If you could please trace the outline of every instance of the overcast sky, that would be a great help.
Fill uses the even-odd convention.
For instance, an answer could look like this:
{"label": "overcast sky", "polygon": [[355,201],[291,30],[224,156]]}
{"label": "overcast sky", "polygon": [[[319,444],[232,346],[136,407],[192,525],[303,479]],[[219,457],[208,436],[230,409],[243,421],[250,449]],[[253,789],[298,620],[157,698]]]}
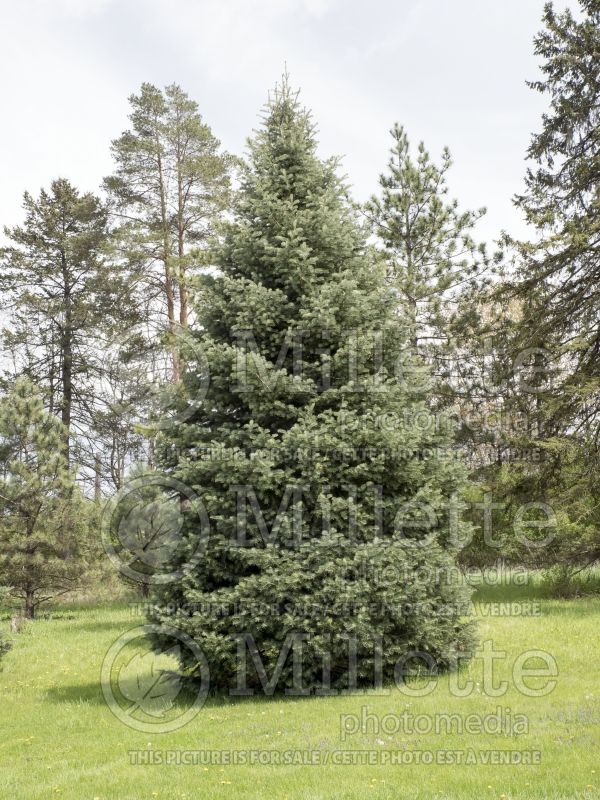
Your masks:
{"label": "overcast sky", "polygon": [[[84,190],[96,190],[102,177],[112,170],[108,143],[127,127],[128,97],[144,80],[162,86],[177,81],[199,104],[201,113],[228,150],[241,153],[269,90],[287,64],[293,83],[301,88],[304,103],[312,109],[319,128],[322,155],[340,154],[357,199],[365,199],[376,188],[377,176],[386,163],[390,127],[394,120],[404,124],[412,141],[423,139],[434,155],[447,143],[456,162],[450,174],[450,192],[464,208],[488,207],[488,216],[480,226],[480,239],[493,240],[501,229],[523,232],[510,197],[522,187],[525,151],[532,131],[538,130],[545,100],[524,84],[538,74],[531,38],[541,26],[542,0],[251,0],[4,0],[2,7],[2,41],[0,67],[3,78],[3,111],[0,129],[3,163],[0,193],[0,223],[11,225],[21,221],[21,196],[25,189],[35,193],[57,175],[68,177]],[[558,0],[559,9],[575,1]]]}

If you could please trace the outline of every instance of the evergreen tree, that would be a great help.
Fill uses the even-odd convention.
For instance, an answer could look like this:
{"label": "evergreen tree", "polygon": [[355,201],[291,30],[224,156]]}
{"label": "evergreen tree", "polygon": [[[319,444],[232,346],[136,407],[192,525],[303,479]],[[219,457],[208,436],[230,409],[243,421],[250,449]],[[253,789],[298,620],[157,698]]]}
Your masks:
{"label": "evergreen tree", "polygon": [[534,241],[507,240],[516,252],[517,272],[501,290],[504,301],[508,295],[518,306],[519,314],[510,334],[512,362],[522,353],[530,353],[526,366],[531,374],[528,392],[514,391],[512,403],[526,410],[529,421],[528,429],[518,445],[538,448],[545,455],[541,464],[524,464],[514,471],[509,485],[512,495],[523,496],[534,491],[555,507],[561,520],[553,546],[538,555],[551,563],[558,561],[580,567],[600,559],[598,494],[600,470],[600,301],[597,289],[600,278],[599,234],[600,230],[600,1],[580,0],[581,15],[575,15],[568,9],[558,14],[551,3],[545,5],[544,16],[545,27],[535,39],[535,53],[542,58],[542,78],[529,86],[548,97],[550,107],[543,116],[541,132],[534,134],[527,154],[532,163],[526,174],[526,191],[515,200],[536,233]]}
{"label": "evergreen tree", "polygon": [[[231,158],[220,151],[220,144],[198,112],[198,105],[176,84],[168,86],[163,91],[145,82],[139,94],[130,96],[132,127],[111,144],[117,171],[104,180],[119,227],[120,244],[127,261],[142,267],[145,293],[152,312],[166,317],[168,329],[172,332],[179,326],[187,327],[189,314],[189,279],[202,260],[202,253],[212,235],[215,221],[228,204]],[[174,371],[176,378],[180,368],[174,352]]]}
{"label": "evergreen tree", "polygon": [[83,571],[86,533],[84,503],[74,486],[73,477],[68,467],[63,445],[65,433],[62,423],[44,410],[42,399],[29,379],[19,378],[12,390],[0,403],[0,581],[11,589],[12,594],[23,600],[25,617],[32,619],[39,604],[76,587]]}
{"label": "evergreen tree", "polygon": [[380,176],[381,197],[374,196],[366,206],[365,211],[379,240],[380,251],[386,265],[388,281],[397,293],[399,306],[410,325],[412,346],[428,363],[437,380],[434,397],[468,391],[467,367],[471,362],[466,347],[469,338],[464,333],[464,325],[473,305],[464,299],[474,290],[481,291],[481,277],[489,265],[484,245],[475,243],[471,233],[485,210],[459,211],[457,200],[448,201],[447,174],[452,164],[448,148],[443,150],[440,166],[434,163],[422,142],[418,146],[416,157],[411,154],[409,140],[403,128],[396,123],[390,132],[393,140],[387,172]]}
{"label": "evergreen tree", "polygon": [[103,367],[102,358],[98,358],[99,341],[110,337],[136,317],[131,297],[132,276],[108,258],[108,212],[103,203],[91,193],[82,194],[66,179],[52,181],[49,193],[43,189],[36,200],[28,193],[24,194],[25,223],[5,232],[12,244],[0,250],[2,273],[0,277],[1,305],[8,315],[8,328],[3,332],[6,349],[14,355],[11,379],[16,375],[27,375],[43,389],[48,409],[59,417],[63,425],[65,458],[69,461],[72,438],[79,437],[79,444],[92,433],[97,405],[97,382]]}
{"label": "evergreen tree", "polygon": [[[204,277],[198,286],[195,335],[203,350],[202,364],[187,353],[183,384],[190,400],[205,395],[193,416],[164,430],[160,450],[162,468],[199,495],[185,507],[181,536],[188,556],[203,548],[201,562],[188,570],[181,555],[170,567],[185,572],[181,581],[162,587],[151,618],[189,632],[203,648],[211,669],[211,688],[234,688],[239,646],[259,655],[278,689],[295,683],[290,657],[276,673],[278,658],[294,634],[303,635],[303,678],[308,689],[320,687],[330,674],[332,689],[371,682],[380,657],[384,679],[393,677],[395,661],[412,650],[423,651],[441,667],[449,666],[471,649],[471,628],[462,621],[464,592],[453,580],[455,537],[452,496],[462,485],[464,471],[452,454],[448,428],[435,425],[426,405],[427,379],[411,360],[404,323],[396,313],[396,298],[367,256],[364,239],[336,172],[336,162],[318,160],[313,122],[285,81],[268,104],[262,127],[249,143],[249,156],[234,214],[216,258],[220,274]],[[190,658],[182,664],[190,679],[200,676],[200,665]],[[248,688],[264,685],[264,674],[249,671]],[[356,675],[349,668],[349,650],[357,654]],[[427,451],[445,451],[446,457],[422,458]],[[401,379],[404,356],[411,380]]]}
{"label": "evergreen tree", "polygon": [[[453,162],[446,147],[438,164],[434,162],[421,141],[414,156],[404,129],[396,123],[390,132],[393,140],[387,171],[380,176],[381,192],[366,205],[365,212],[377,239],[377,252],[384,261],[389,284],[397,294],[398,308],[410,324],[412,348],[430,368],[435,381],[428,397],[433,411],[444,409],[458,422],[456,438],[466,456],[473,477],[485,482],[491,457],[495,466],[499,443],[498,430],[488,424],[491,419],[500,418],[503,400],[489,374],[491,342],[498,346],[490,331],[494,310],[489,297],[490,276],[500,255],[490,258],[484,245],[476,243],[472,233],[485,210],[461,211],[456,200],[448,200],[448,174]],[[460,555],[462,562],[496,561],[501,554],[499,548],[486,546],[481,517],[482,492],[488,487],[483,483],[481,487],[470,486],[468,495],[472,509],[473,539]]]}

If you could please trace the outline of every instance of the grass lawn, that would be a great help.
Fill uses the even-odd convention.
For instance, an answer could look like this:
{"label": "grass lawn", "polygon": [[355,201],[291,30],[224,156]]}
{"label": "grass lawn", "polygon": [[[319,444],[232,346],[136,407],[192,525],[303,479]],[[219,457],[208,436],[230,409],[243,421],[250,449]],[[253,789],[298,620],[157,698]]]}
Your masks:
{"label": "grass lawn", "polygon": [[[126,604],[89,607],[63,605],[16,637],[0,673],[1,710],[0,731],[0,797],[14,800],[56,797],[75,800],[153,798],[311,798],[504,798],[600,798],[600,695],[599,662],[600,599],[539,600],[539,616],[515,613],[507,617],[500,594],[477,603],[480,642],[489,640],[506,655],[495,662],[494,683],[509,681],[506,695],[495,697],[484,695],[483,661],[478,657],[460,674],[461,682],[473,680],[472,691],[462,699],[452,693],[446,676],[427,697],[407,697],[397,689],[323,698],[209,699],[198,715],[182,729],[163,734],[142,733],[122,724],[105,704],[99,681],[102,660],[113,642],[127,629],[143,623]],[[189,751],[245,751],[271,751],[264,758],[273,761],[272,752],[294,754],[292,758],[320,758],[323,763],[231,765],[131,763],[133,751],[162,754]],[[529,696],[517,690],[512,674],[516,658],[527,650],[545,650],[553,656],[559,669],[555,689],[544,697]],[[506,720],[521,720],[521,733],[515,726],[503,732],[470,732],[464,729],[468,715],[496,715],[499,707]],[[503,758],[498,751],[513,751],[523,761],[525,752],[540,754],[541,764],[488,763]],[[405,712],[420,717],[421,731],[394,729],[394,722]],[[463,730],[448,729],[440,715],[457,714]],[[526,678],[526,685],[535,688],[547,683],[547,678]],[[470,752],[471,763],[435,763],[442,760],[465,760]],[[428,718],[435,729],[426,731]],[[334,763],[339,758],[356,763]],[[434,763],[415,763],[430,758]]]}

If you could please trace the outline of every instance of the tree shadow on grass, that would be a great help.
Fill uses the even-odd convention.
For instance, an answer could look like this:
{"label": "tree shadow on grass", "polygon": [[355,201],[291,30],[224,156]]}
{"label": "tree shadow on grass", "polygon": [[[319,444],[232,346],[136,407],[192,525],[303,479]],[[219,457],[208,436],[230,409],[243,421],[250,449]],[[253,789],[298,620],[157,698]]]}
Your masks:
{"label": "tree shadow on grass", "polygon": [[[107,706],[100,681],[84,684],[55,686],[46,691],[46,697],[49,702],[59,704],[87,704],[97,706]],[[316,700],[323,699],[315,695],[305,696],[290,696],[279,692],[272,695],[265,695],[258,691],[252,696],[232,696],[225,692],[208,694],[201,708],[221,708],[229,706],[278,703]],[[182,712],[188,709],[195,701],[197,694],[185,686],[173,701],[173,708],[180,708]],[[121,683],[121,687],[127,694],[135,693],[137,687],[135,678]]]}
{"label": "tree shadow on grass", "polygon": [[46,691],[46,699],[52,703],[65,704],[72,703],[77,704],[106,705],[99,680],[97,683],[93,683],[73,685],[62,685],[53,687]]}
{"label": "tree shadow on grass", "polygon": [[[282,688],[268,694],[259,687],[254,689],[254,693],[249,695],[230,694],[228,688],[211,691],[204,695],[202,709],[221,709],[229,707],[261,705],[268,706],[273,703],[297,703],[308,704],[326,699],[344,698],[348,696],[347,690],[334,691],[329,696],[315,691],[308,694],[288,693]],[[46,690],[45,699],[51,703],[102,706],[107,705],[100,678],[98,680],[79,684],[58,684]],[[117,703],[126,698],[135,698],[140,691],[139,676],[135,674],[124,678],[119,674],[117,689],[113,678],[109,692],[118,697]],[[180,708],[183,713],[194,704],[201,689],[196,689],[183,681],[181,688],[172,701],[174,709]],[[350,695],[361,697],[396,691],[397,687],[393,682],[385,682],[383,687],[369,684],[351,691]],[[163,670],[160,674],[178,679],[180,675],[169,670]]]}
{"label": "tree shadow on grass", "polygon": [[86,633],[91,633],[110,632],[114,631],[118,632],[122,632],[124,628],[123,620],[108,621],[110,620],[92,620],[88,622],[77,622],[77,632]]}

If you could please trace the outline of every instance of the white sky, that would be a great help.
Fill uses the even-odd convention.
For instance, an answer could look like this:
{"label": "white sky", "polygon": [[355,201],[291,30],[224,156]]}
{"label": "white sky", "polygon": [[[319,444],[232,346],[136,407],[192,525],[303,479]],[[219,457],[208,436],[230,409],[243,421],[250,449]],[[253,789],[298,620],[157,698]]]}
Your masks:
{"label": "white sky", "polygon": [[[541,26],[542,0],[229,0],[4,0],[2,7],[2,47],[0,51],[3,108],[0,141],[3,163],[0,190],[0,225],[20,223],[22,191],[36,193],[54,177],[65,175],[84,190],[96,190],[102,177],[112,170],[108,143],[127,127],[128,97],[144,80],[162,86],[176,81],[199,103],[201,113],[228,150],[241,153],[269,91],[287,63],[293,84],[301,87],[303,102],[312,109],[319,127],[322,155],[340,154],[358,200],[376,190],[377,176],[386,163],[390,126],[396,120],[404,124],[413,143],[421,139],[435,156],[447,143],[456,162],[450,174],[450,192],[464,208],[488,207],[488,216],[480,225],[480,238],[492,241],[502,229],[524,232],[510,197],[522,187],[525,151],[532,131],[538,129],[546,101],[524,84],[538,74],[531,39]],[[574,6],[576,0],[558,0],[557,7]]]}

